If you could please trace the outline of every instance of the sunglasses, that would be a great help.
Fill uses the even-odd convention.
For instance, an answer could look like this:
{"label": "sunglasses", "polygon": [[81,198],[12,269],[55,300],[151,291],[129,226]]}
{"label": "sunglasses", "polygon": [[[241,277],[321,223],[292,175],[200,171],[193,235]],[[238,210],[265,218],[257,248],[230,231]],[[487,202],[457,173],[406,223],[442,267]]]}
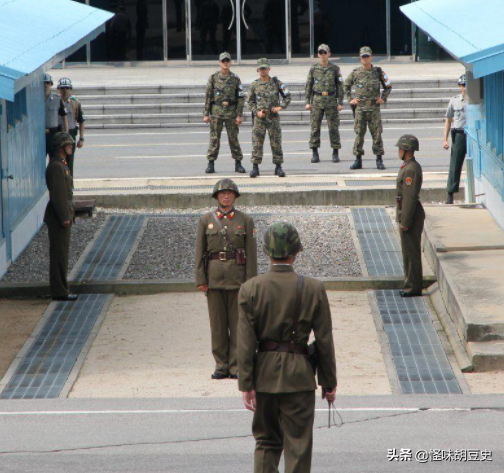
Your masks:
{"label": "sunglasses", "polygon": [[361,55],[361,58],[368,58],[371,56],[368,54],[363,54],[365,55]]}
{"label": "sunglasses", "polygon": [[257,70],[261,70],[264,71],[268,69],[267,67],[261,67]]}
{"label": "sunglasses", "polygon": [[323,55],[329,54],[328,53],[328,52],[324,50],[320,50],[319,49],[318,54]]}
{"label": "sunglasses", "polygon": [[224,58],[226,59],[221,60],[222,63],[226,63],[230,62],[230,59]]}

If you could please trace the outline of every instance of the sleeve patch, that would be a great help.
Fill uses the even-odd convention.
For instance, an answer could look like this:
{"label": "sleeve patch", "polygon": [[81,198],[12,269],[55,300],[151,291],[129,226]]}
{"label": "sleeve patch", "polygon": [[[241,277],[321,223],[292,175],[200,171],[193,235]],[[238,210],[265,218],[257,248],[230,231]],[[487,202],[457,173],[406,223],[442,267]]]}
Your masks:
{"label": "sleeve patch", "polygon": [[340,76],[339,79],[339,81],[343,83],[344,81],[342,76]]}
{"label": "sleeve patch", "polygon": [[407,177],[405,180],[405,182],[407,186],[411,186],[413,181],[414,180],[410,177]]}

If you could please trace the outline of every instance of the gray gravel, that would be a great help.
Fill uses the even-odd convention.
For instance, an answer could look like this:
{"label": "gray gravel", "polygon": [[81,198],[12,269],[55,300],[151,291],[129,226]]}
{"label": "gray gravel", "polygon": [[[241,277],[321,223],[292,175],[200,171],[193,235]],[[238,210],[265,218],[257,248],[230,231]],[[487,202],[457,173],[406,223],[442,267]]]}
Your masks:
{"label": "gray gravel", "polygon": [[[49,243],[47,233],[47,228],[44,224],[41,229],[15,263],[10,266],[2,282],[18,283],[33,282],[47,282],[49,279]],[[96,233],[103,225],[107,216],[104,212],[96,212],[93,218],[78,218],[73,227],[70,249],[69,264],[69,270],[71,270],[89,243],[94,237]]]}
{"label": "gray gravel", "polygon": [[[254,216],[258,238],[259,272],[267,272],[269,265],[267,258],[261,248],[263,233],[270,224],[279,220],[285,220],[294,224],[298,230],[305,250],[299,256],[296,262],[296,268],[306,276],[321,277],[362,276],[347,214],[335,215],[333,214],[349,212],[342,207],[268,207],[250,208],[239,208]],[[195,236],[199,215],[186,215],[190,213],[200,214],[210,209],[196,209],[190,212],[172,212],[186,216],[163,218],[161,214],[172,213],[168,209],[163,212],[155,212],[160,215],[149,220],[146,230],[124,278],[129,279],[194,279]],[[319,215],[324,213],[333,215]],[[274,215],[263,216],[270,213]]]}

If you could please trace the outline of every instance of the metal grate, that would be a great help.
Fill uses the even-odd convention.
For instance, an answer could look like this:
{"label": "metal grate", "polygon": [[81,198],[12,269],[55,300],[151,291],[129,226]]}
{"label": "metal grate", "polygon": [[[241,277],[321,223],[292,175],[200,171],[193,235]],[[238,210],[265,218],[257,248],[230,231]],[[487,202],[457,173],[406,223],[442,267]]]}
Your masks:
{"label": "metal grate", "polygon": [[[396,186],[396,179],[377,179],[375,180],[346,180],[344,181],[347,186],[374,186],[387,185]],[[441,183],[445,184],[447,180],[429,180],[424,182],[424,184]]]}
{"label": "metal grate", "polygon": [[75,303],[58,302],[44,326],[17,368],[14,374],[0,396],[3,399],[45,399],[58,397],[77,359],[89,336],[98,316],[103,308],[107,295],[81,295]]}
{"label": "metal grate", "polygon": [[368,272],[370,276],[403,276],[403,270],[402,251],[391,221],[385,209],[377,208],[358,208],[352,210],[356,230]]}
{"label": "metal grate", "polygon": [[440,341],[426,307],[421,297],[409,298],[401,298],[398,291],[380,290],[375,293],[382,322],[389,341],[391,352],[401,389],[404,394],[461,394],[461,390]]}

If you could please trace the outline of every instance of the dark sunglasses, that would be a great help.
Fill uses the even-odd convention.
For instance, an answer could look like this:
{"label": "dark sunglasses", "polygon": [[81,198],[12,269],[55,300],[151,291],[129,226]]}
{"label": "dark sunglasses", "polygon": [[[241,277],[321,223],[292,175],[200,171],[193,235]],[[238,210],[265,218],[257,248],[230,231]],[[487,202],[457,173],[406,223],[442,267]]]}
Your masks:
{"label": "dark sunglasses", "polygon": [[318,54],[324,55],[328,54],[328,52],[324,50],[320,50],[319,49]]}
{"label": "dark sunglasses", "polygon": [[361,55],[361,58],[368,58],[371,56],[368,54],[363,54],[365,55]]}
{"label": "dark sunglasses", "polygon": [[221,62],[226,63],[230,62],[230,59],[225,58],[221,60]]}

